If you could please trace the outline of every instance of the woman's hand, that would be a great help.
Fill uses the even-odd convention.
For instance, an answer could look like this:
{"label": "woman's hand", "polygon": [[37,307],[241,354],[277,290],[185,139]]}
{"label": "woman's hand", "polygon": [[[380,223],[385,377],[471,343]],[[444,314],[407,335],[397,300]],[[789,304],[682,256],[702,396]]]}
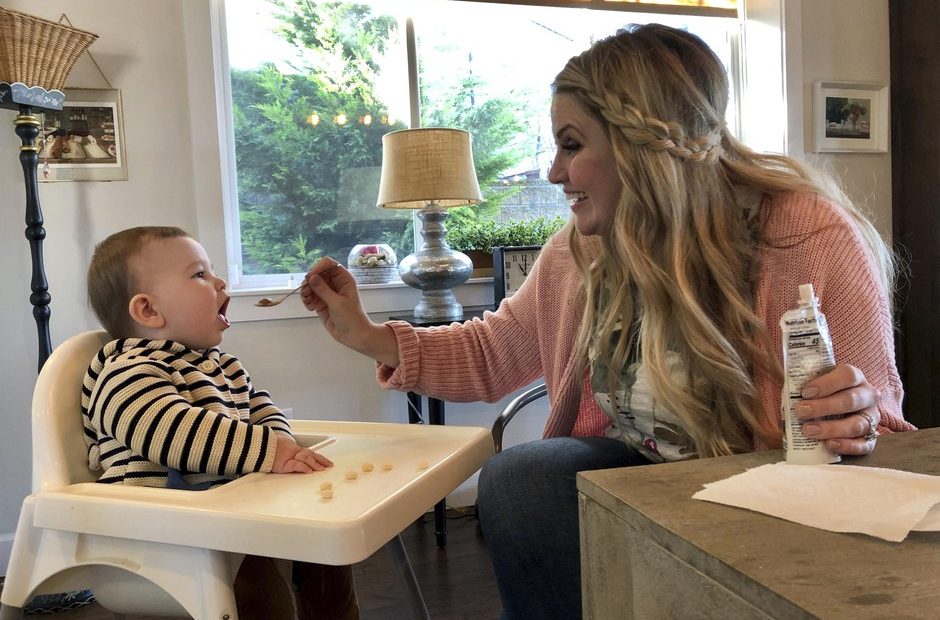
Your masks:
{"label": "woman's hand", "polygon": [[[801,421],[804,435],[825,441],[826,446],[834,453],[846,455],[862,455],[870,453],[875,446],[880,415],[877,405],[879,392],[867,382],[862,371],[851,365],[840,364],[829,372],[806,383],[802,391],[803,400],[797,407],[797,415]],[[838,419],[826,420],[821,418],[836,415]]]}
{"label": "woman's hand", "polygon": [[370,322],[360,304],[356,282],[353,276],[334,259],[326,257],[314,264],[308,272],[300,289],[301,298],[306,308],[319,314],[331,335],[339,341],[345,343],[342,337],[353,329],[357,323]]}
{"label": "woman's hand", "polygon": [[397,339],[390,327],[373,323],[363,309],[358,293],[356,282],[352,274],[332,258],[327,257],[320,260],[311,267],[300,290],[301,299],[308,310],[316,311],[323,321],[324,326],[334,339],[344,345],[392,367],[397,367],[399,363]]}

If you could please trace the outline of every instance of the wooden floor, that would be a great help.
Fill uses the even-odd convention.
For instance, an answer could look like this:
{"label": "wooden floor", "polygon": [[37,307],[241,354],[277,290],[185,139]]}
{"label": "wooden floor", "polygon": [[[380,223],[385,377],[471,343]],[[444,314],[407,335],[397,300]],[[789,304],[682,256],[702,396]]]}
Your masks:
{"label": "wooden floor", "polygon": [[[435,620],[490,620],[498,618],[501,610],[497,588],[489,559],[476,520],[471,512],[448,511],[448,532],[447,547],[441,550],[436,546],[433,517],[429,514],[402,533],[402,538],[426,602],[430,616]],[[409,618],[408,610],[388,553],[382,549],[372,557],[354,567],[354,574],[363,620],[396,620]],[[98,605],[94,604],[75,610],[42,617],[58,620],[112,620],[115,616]],[[148,620],[139,616],[126,616],[127,620]],[[24,616],[28,618],[37,618],[41,616]]]}

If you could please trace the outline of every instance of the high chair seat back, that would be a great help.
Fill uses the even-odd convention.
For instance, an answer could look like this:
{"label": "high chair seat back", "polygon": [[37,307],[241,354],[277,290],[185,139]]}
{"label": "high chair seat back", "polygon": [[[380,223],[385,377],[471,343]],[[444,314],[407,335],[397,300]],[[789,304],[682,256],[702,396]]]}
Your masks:
{"label": "high chair seat back", "polygon": [[72,484],[95,481],[97,475],[88,468],[87,447],[84,440],[80,397],[84,375],[93,357],[110,338],[105,331],[89,331],[71,338],[55,349],[45,364],[34,389],[32,412],[33,491],[58,489]]}

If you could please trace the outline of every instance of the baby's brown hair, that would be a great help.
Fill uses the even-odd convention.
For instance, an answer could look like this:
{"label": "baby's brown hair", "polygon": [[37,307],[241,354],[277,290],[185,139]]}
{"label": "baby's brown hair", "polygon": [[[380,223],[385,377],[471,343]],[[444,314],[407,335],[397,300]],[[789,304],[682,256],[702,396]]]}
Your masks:
{"label": "baby's brown hair", "polygon": [[141,250],[146,242],[153,239],[162,239],[191,236],[179,227],[163,226],[143,226],[128,229],[112,234],[96,246],[88,269],[87,280],[88,300],[99,321],[112,338],[124,338],[134,335],[134,324],[128,309],[130,299],[138,292],[129,269],[130,259]]}

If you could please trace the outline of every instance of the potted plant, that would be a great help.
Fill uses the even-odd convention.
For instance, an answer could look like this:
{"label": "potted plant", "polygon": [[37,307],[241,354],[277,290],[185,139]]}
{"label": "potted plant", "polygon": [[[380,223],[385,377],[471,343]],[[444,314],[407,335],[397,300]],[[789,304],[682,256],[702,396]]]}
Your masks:
{"label": "potted plant", "polygon": [[566,221],[562,216],[548,217],[541,216],[532,220],[498,223],[494,220],[484,219],[458,223],[448,229],[446,240],[451,247],[468,255],[472,260],[474,267],[473,277],[491,277],[493,268],[492,247],[542,245],[555,232],[562,228]]}

